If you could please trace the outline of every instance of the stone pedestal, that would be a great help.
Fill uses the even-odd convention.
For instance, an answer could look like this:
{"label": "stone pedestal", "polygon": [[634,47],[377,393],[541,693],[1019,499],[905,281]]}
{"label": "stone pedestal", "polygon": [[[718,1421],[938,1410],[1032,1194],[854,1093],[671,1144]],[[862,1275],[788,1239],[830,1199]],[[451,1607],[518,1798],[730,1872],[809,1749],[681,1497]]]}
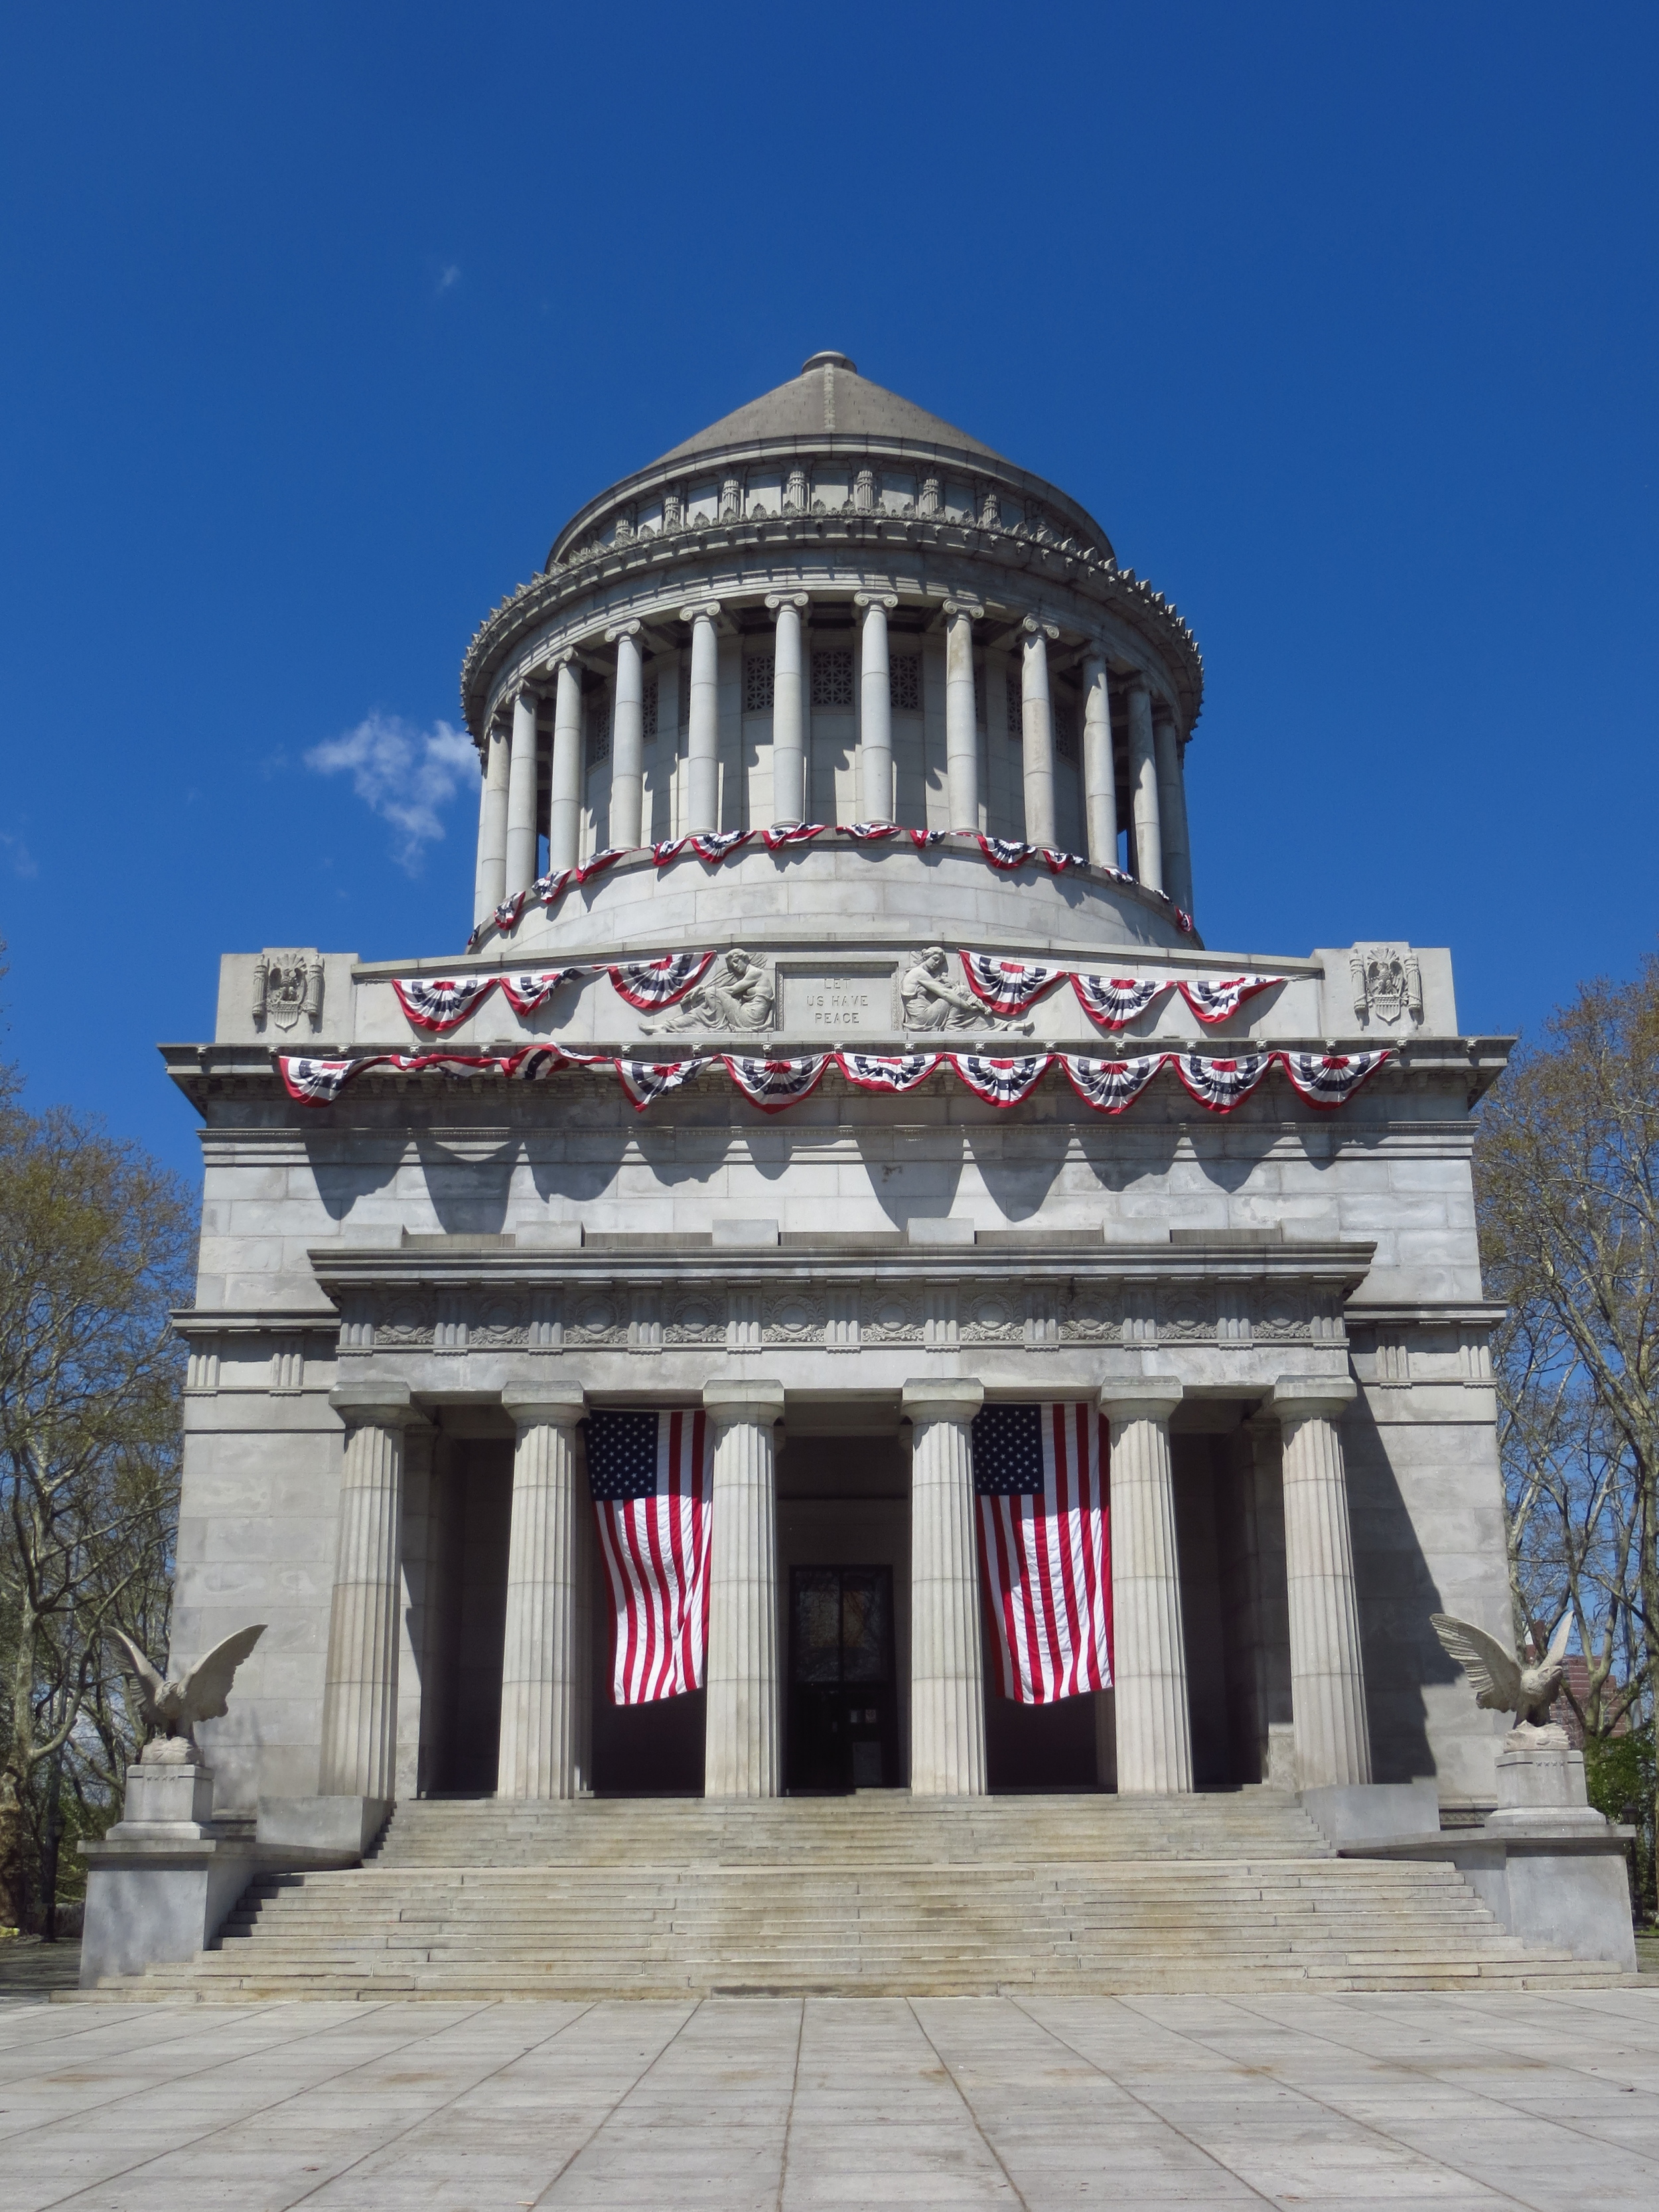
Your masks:
{"label": "stone pedestal", "polygon": [[1553,1725],[1539,1728],[1525,1726],[1515,1729],[1500,1747],[1495,1763],[1498,1805],[1485,1823],[1487,1833],[1545,1834],[1603,1834],[1608,1826],[1604,1816],[1589,1805],[1583,1753],[1571,1748],[1564,1729]]}
{"label": "stone pedestal", "polygon": [[128,1767],[122,1820],[107,1832],[111,1838],[152,1837],[176,1840],[196,1840],[213,1832],[214,1786],[211,1771],[198,1763],[142,1760]]}
{"label": "stone pedestal", "polygon": [[1119,1793],[1188,1793],[1193,1789],[1190,1723],[1168,1426],[1183,1391],[1178,1382],[1159,1376],[1102,1393],[1102,1408],[1110,1424],[1110,1492],[1116,1770]]}
{"label": "stone pedestal", "polygon": [[984,1401],[983,1385],[973,1381],[911,1381],[903,1385],[902,1405],[912,1424],[911,1583],[911,1790],[913,1796],[977,1796],[987,1790],[981,1607],[976,1568],[976,1530],[972,1477],[970,1423]]}
{"label": "stone pedestal", "polygon": [[704,1391],[705,1411],[716,1426],[713,1474],[704,1794],[712,1797],[770,1797],[781,1793],[774,1424],[783,1417],[782,1384],[769,1379],[710,1385]]}

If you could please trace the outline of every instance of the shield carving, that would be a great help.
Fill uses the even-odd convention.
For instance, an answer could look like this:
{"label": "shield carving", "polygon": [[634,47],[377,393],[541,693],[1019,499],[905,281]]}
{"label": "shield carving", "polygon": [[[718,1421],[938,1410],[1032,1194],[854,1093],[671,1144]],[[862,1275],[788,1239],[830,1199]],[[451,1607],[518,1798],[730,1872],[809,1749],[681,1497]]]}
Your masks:
{"label": "shield carving", "polygon": [[285,1032],[292,1031],[306,1016],[314,1027],[320,1018],[324,975],[321,957],[314,949],[265,949],[254,965],[252,1012],[257,1027],[270,1024]]}

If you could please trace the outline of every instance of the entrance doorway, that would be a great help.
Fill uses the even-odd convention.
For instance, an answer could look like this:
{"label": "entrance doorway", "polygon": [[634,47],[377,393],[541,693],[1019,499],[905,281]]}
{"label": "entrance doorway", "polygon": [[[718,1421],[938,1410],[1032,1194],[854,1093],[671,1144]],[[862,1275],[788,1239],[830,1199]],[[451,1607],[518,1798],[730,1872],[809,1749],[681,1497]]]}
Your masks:
{"label": "entrance doorway", "polygon": [[807,1566],[791,1568],[789,1615],[789,1710],[787,1787],[792,1792],[832,1794],[897,1784],[900,1760],[893,1624],[893,1581],[891,1566]]}

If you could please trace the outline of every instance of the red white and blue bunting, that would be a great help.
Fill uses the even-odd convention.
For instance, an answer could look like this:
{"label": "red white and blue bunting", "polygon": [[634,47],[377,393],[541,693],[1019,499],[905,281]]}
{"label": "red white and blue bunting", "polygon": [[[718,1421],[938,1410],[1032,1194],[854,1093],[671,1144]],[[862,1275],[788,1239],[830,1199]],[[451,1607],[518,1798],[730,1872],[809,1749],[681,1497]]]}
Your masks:
{"label": "red white and blue bunting", "polygon": [[1064,969],[1030,964],[963,951],[960,955],[969,988],[991,1013],[1000,1018],[1014,1018],[1023,1014],[1063,976]]}
{"label": "red white and blue bunting", "polygon": [[331,1059],[277,1055],[276,1065],[288,1093],[301,1103],[332,1104],[346,1085],[370,1071],[537,1081],[568,1066],[611,1066],[635,1108],[642,1109],[702,1072],[722,1065],[742,1095],[766,1113],[782,1111],[810,1097],[833,1061],[854,1088],[897,1095],[914,1090],[945,1066],[981,1099],[1002,1109],[1024,1102],[1051,1068],[1058,1066],[1079,1097],[1096,1111],[1115,1115],[1134,1101],[1163,1068],[1172,1067],[1190,1096],[1208,1111],[1223,1115],[1234,1110],[1278,1063],[1300,1096],[1322,1110],[1341,1106],[1393,1056],[1388,1048],[1344,1055],[1275,1050],[1231,1057],[1167,1051],[1123,1060],[1044,1052],[1007,1058],[974,1054],[865,1054],[840,1051],[775,1060],[724,1054],[662,1062],[571,1052],[555,1045],[534,1045],[506,1055],[435,1051]]}
{"label": "red white and blue bunting", "polygon": [[434,1034],[445,1034],[463,1024],[496,986],[499,980],[494,975],[456,979],[392,979],[392,988],[408,1019],[416,1027]]}
{"label": "red white and blue bunting", "polygon": [[559,989],[593,971],[585,965],[572,965],[556,969],[505,975],[500,978],[500,988],[517,1015],[523,1017],[540,1010]]}
{"label": "red white and blue bunting", "polygon": [[[493,925],[503,935],[516,927],[526,903],[535,901],[550,910],[571,886],[583,886],[633,850],[648,851],[657,869],[691,854],[714,867],[757,842],[774,854],[818,837],[831,829],[861,843],[877,845],[907,836],[917,850],[932,850],[951,835],[972,839],[991,866],[1007,873],[1029,865],[1040,865],[1054,874],[1085,868],[1112,881],[1145,891],[1151,890],[1114,866],[1090,862],[1085,856],[968,831],[908,829],[890,823],[861,822],[849,824],[805,823],[775,825],[763,829],[681,835],[641,848],[608,848],[579,866],[553,871],[494,909],[491,917],[473,930],[467,948],[472,951]],[[1192,918],[1159,890],[1149,894],[1168,906],[1179,930],[1190,935],[1195,928]]]}
{"label": "red white and blue bunting", "polygon": [[796,1059],[760,1059],[727,1054],[720,1055],[737,1086],[752,1103],[769,1114],[782,1111],[806,1098],[820,1082],[831,1056],[826,1054]]}
{"label": "red white and blue bunting", "polygon": [[1103,1028],[1112,1031],[1127,1026],[1144,1014],[1154,999],[1172,987],[1172,979],[1165,977],[1139,979],[1104,977],[1074,973],[1069,977],[1075,994],[1089,1018]]}
{"label": "red white and blue bunting", "polygon": [[654,1012],[671,1006],[687,994],[701,981],[714,957],[712,951],[677,954],[653,961],[612,964],[608,970],[614,988],[629,1004],[641,1011]]}
{"label": "red white and blue bunting", "polygon": [[1061,1066],[1075,1092],[1094,1110],[1111,1114],[1120,1113],[1133,1103],[1164,1064],[1168,1054],[1158,1054],[1127,1059],[1097,1058],[1075,1055],[1060,1055]]}

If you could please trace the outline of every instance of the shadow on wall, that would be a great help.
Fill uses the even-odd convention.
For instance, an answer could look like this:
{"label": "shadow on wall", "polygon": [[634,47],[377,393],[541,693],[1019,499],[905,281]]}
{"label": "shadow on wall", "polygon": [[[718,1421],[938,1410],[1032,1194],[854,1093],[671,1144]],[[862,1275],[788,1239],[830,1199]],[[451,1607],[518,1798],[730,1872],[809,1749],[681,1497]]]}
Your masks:
{"label": "shadow on wall", "polygon": [[1443,1609],[1443,1596],[1426,1560],[1380,1431],[1362,1393],[1342,1424],[1374,1781],[1401,1784],[1437,1771],[1428,1738],[1425,1685],[1450,1683],[1460,1673],[1428,1626],[1430,1613]]}
{"label": "shadow on wall", "polygon": [[416,1132],[415,1143],[428,1199],[441,1231],[447,1234],[496,1234],[503,1229],[520,1144],[515,1138],[489,1152],[458,1154],[428,1132]]}
{"label": "shadow on wall", "polygon": [[391,1187],[400,1168],[398,1157],[362,1159],[340,1158],[336,1156],[342,1139],[333,1132],[306,1135],[304,1141],[314,1182],[325,1212],[335,1223],[344,1222],[359,1199]]}
{"label": "shadow on wall", "polygon": [[902,1231],[912,1218],[939,1218],[949,1216],[955,1203],[962,1176],[963,1158],[960,1147],[954,1160],[939,1154],[907,1160],[903,1156],[903,1138],[894,1130],[860,1126],[854,1132],[870,1193],[892,1225]]}

